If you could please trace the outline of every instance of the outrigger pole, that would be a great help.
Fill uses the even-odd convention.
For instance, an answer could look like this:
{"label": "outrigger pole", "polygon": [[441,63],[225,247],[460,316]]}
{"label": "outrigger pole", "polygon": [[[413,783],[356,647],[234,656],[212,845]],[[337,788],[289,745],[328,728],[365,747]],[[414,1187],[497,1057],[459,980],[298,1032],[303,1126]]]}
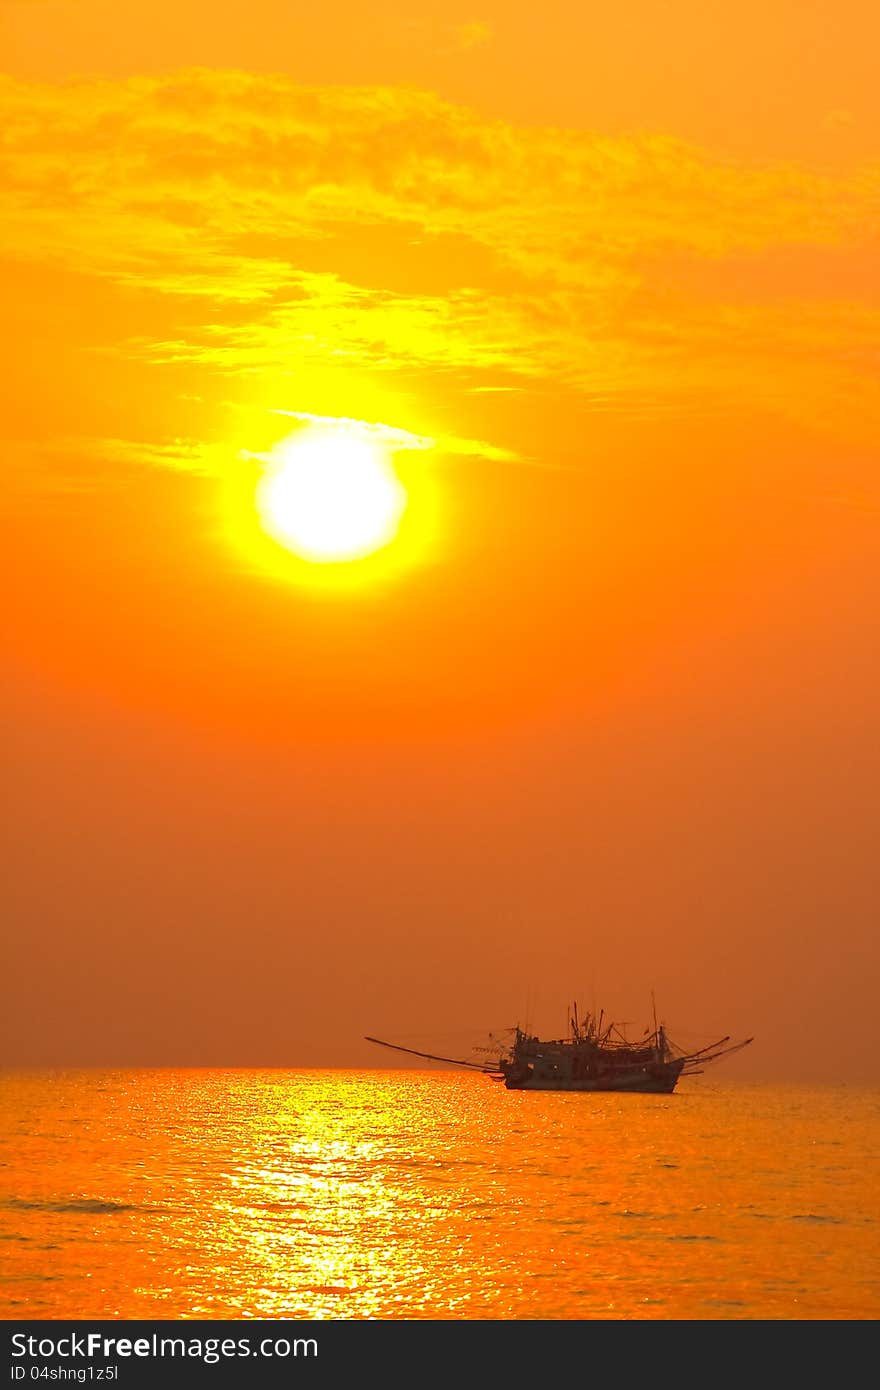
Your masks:
{"label": "outrigger pole", "polygon": [[498,1075],[500,1070],[496,1067],[488,1067],[478,1063],[431,1054],[400,1046],[368,1035],[364,1035],[366,1041],[394,1050],[427,1059],[447,1062],[455,1065],[478,1070],[485,1074]]}
{"label": "outrigger pole", "polygon": [[679,1058],[684,1064],[684,1074],[702,1074],[694,1070],[695,1063],[699,1066],[713,1062],[723,1056],[728,1056],[748,1046],[754,1039],[750,1038],[725,1046],[730,1040],[729,1035],[715,1043],[708,1045],[698,1051]]}

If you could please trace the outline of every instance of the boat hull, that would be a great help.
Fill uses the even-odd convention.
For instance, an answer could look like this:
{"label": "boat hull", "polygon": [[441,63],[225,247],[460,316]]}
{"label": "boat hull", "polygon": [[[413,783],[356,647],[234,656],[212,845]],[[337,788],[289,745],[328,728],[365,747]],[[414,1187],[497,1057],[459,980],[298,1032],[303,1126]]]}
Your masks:
{"label": "boat hull", "polygon": [[506,1089],[523,1090],[590,1092],[617,1092],[671,1094],[674,1090],[682,1070],[683,1063],[675,1061],[643,1068],[634,1068],[599,1076],[574,1078],[544,1073],[537,1067],[527,1072],[520,1068],[503,1069]]}

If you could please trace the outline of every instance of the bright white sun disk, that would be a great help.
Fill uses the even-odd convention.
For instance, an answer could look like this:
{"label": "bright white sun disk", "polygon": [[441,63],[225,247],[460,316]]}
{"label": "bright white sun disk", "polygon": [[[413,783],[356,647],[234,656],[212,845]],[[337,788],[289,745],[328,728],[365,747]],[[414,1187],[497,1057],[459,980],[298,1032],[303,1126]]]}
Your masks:
{"label": "bright white sun disk", "polygon": [[277,446],[257,490],[257,505],[264,528],[280,543],[306,560],[325,563],[355,560],[380,549],[394,538],[407,501],[406,493],[384,451],[370,441],[340,429],[295,437]]}

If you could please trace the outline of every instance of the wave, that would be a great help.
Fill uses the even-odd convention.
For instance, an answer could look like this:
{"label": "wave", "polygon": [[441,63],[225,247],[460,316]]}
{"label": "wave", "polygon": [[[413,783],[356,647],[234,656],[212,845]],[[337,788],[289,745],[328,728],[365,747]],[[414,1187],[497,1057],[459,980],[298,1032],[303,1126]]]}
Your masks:
{"label": "wave", "polygon": [[108,1200],[87,1198],[73,1198],[62,1200],[34,1200],[13,1197],[1,1200],[0,1205],[8,1209],[45,1211],[61,1213],[110,1214],[122,1212],[162,1211],[162,1207],[150,1207]]}

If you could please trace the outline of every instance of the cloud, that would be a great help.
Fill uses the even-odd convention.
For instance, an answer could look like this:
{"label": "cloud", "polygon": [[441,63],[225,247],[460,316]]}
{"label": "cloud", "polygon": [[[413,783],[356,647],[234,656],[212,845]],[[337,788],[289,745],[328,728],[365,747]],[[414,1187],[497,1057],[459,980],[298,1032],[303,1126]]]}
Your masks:
{"label": "cloud", "polygon": [[487,21],[474,19],[459,26],[455,29],[456,44],[459,49],[466,52],[484,47],[490,42],[493,36],[492,24]]}
{"label": "cloud", "polygon": [[[835,179],[792,166],[740,167],[660,134],[610,138],[578,131],[520,128],[487,119],[418,91],[374,88],[306,88],[282,78],[195,71],[159,79],[41,85],[2,80],[0,104],[4,119],[4,175],[12,214],[28,218],[38,245],[59,237],[58,215],[75,211],[81,221],[65,231],[70,243],[110,270],[129,259],[137,267],[151,244],[158,259],[164,251],[228,257],[235,240],[254,233],[281,240],[320,235],[338,223],[403,222],[429,231],[463,233],[515,264],[580,281],[595,263],[655,246],[680,246],[709,255],[778,241],[819,243],[870,232],[871,200],[880,186],[877,169]],[[91,238],[105,220],[128,224],[138,234],[127,245]],[[22,229],[14,219],[10,237]]]}
{"label": "cloud", "polygon": [[433,438],[415,433],[379,422],[372,422],[352,418],[316,414],[312,412],[274,409],[273,414],[293,419],[304,424],[341,427],[360,434],[366,439],[394,450],[423,450],[435,448],[436,442]]}
{"label": "cloud", "polygon": [[483,441],[450,435],[443,435],[436,437],[421,435],[380,422],[372,422],[343,417],[321,415],[310,412],[278,409],[271,413],[297,420],[303,423],[333,426],[344,426],[362,433],[365,437],[381,444],[393,451],[418,450],[436,450],[444,454],[466,457],[482,457],[496,461],[519,461],[522,456],[512,450],[502,448]]}
{"label": "cloud", "polygon": [[[271,448],[264,452],[242,449],[225,440],[213,441],[177,436],[149,440],[113,437],[63,436],[47,441],[17,443],[16,452],[22,470],[10,470],[6,482],[7,491],[52,493],[63,496],[99,492],[125,487],[133,472],[155,469],[214,479],[228,478],[244,460],[265,460],[271,456]],[[429,452],[440,457],[482,459],[496,462],[529,463],[521,454],[483,440],[444,434],[435,437],[416,434],[384,423],[308,412],[277,409],[268,413],[305,425],[320,424],[336,427],[342,426],[386,447],[390,452],[405,451]]]}
{"label": "cloud", "polygon": [[109,438],[78,441],[78,450],[127,467],[156,468],[206,476],[223,476],[229,467],[230,453],[228,446],[189,439],[175,438],[158,442],[138,441]]}
{"label": "cloud", "polygon": [[[725,265],[806,247],[870,264],[880,189],[880,165],[833,175],[789,164],[747,166],[654,132],[613,138],[585,131],[516,127],[410,89],[301,87],[288,79],[235,72],[189,71],[158,78],[42,84],[0,79],[0,176],[4,192],[0,253],[10,270],[23,263],[58,266],[117,285],[132,296],[128,342],[108,345],[154,362],[234,378],[295,378],[327,364],[389,376],[404,372],[441,375],[468,391],[545,385],[580,392],[600,409],[642,409],[647,402],[744,400],[851,429],[878,419],[872,395],[879,310],[864,298],[830,298],[814,268],[788,276],[784,291],[770,280],[747,293],[725,285]],[[715,266],[715,284],[694,285],[693,266]]]}
{"label": "cloud", "polygon": [[301,367],[318,367],[329,362],[385,373],[411,368],[474,372],[495,370],[542,375],[546,369],[545,340],[551,335],[526,313],[527,303],[498,296],[487,297],[468,287],[444,296],[412,296],[354,286],[329,273],[289,273],[284,301],[244,321],[205,324],[198,334],[170,340],[143,342],[141,349],[156,362],[208,365],[227,374],[281,373],[293,360]]}
{"label": "cloud", "polygon": [[[115,439],[98,439],[68,444],[66,449],[129,466],[166,469],[205,476],[225,477],[234,466],[237,458],[266,459],[272,454],[242,450],[237,454],[226,444],[212,444],[192,439],[173,438],[158,443]],[[405,451],[431,451],[449,457],[480,458],[500,462],[523,462],[522,455],[481,440],[449,435],[434,437],[419,435],[383,423],[297,411],[275,410],[273,414],[293,419],[302,424],[318,424],[345,428],[387,448],[390,452]]]}

